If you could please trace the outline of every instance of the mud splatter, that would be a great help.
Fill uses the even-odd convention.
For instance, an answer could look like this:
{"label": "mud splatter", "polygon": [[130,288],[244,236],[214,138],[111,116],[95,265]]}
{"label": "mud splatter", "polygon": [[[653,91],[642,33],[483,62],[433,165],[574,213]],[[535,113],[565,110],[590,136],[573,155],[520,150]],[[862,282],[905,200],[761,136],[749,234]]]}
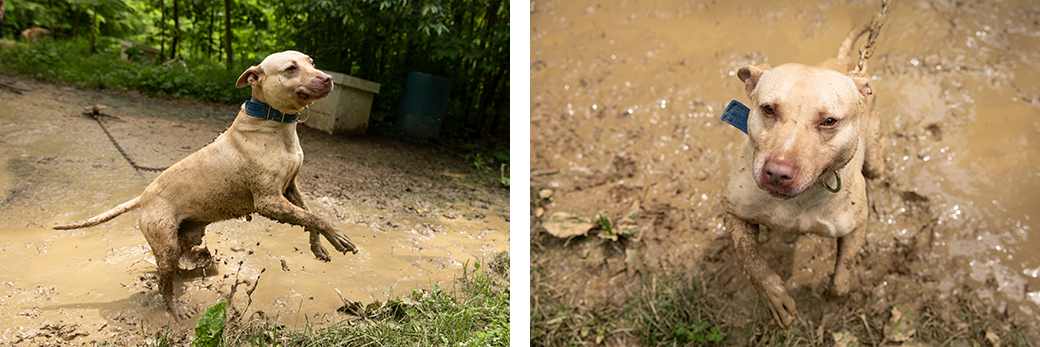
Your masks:
{"label": "mud splatter", "polygon": [[[616,259],[638,259],[645,274],[691,273],[704,279],[712,296],[731,304],[727,317],[737,323],[763,314],[754,291],[740,274],[721,216],[720,187],[744,135],[717,119],[729,99],[746,100],[735,69],[746,64],[798,62],[814,64],[834,55],[843,36],[852,28],[867,22],[880,5],[875,1],[846,3],[787,2],[779,3],[635,1],[608,4],[591,1],[534,1],[531,8],[532,173],[532,187],[554,189],[554,196],[534,203],[546,217],[561,212],[590,215],[601,209],[620,217],[635,199],[648,226],[639,243],[623,243],[602,253],[578,251],[594,238],[564,244],[535,231],[531,266],[548,270],[542,284],[558,288],[568,300],[607,304],[623,302],[639,281]],[[893,3],[870,68],[887,139],[886,172],[868,185],[872,196],[868,243],[857,263],[852,295],[839,301],[821,296],[833,267],[834,240],[765,233],[762,254],[785,280],[803,314],[817,321],[826,314],[851,306],[886,315],[896,303],[918,308],[923,298],[943,299],[967,293],[982,299],[996,319],[1036,328],[1040,321],[1040,240],[1030,236],[1040,225],[1037,214],[1040,209],[1040,92],[1038,3],[1026,1],[924,1]]]}
{"label": "mud splatter", "polygon": [[[107,340],[137,346],[169,325],[176,335],[190,333],[201,311],[228,295],[233,284],[242,280],[250,288],[263,269],[289,271],[265,271],[244,318],[267,317],[289,327],[303,328],[306,323],[321,324],[351,318],[335,310],[343,305],[337,291],[349,300],[371,302],[433,285],[451,283],[466,262],[489,260],[509,247],[507,190],[488,185],[465,161],[436,149],[384,139],[341,139],[301,126],[298,131],[307,158],[298,179],[310,208],[332,221],[362,249],[357,255],[334,254],[329,264],[313,259],[303,229],[261,219],[227,221],[210,225],[203,240],[218,261],[214,266],[186,273],[174,284],[180,300],[195,313],[195,319],[173,322],[156,290],[156,270],[151,252],[136,225],[136,211],[96,227],[61,232],[50,229],[54,224],[83,219],[138,195],[158,174],[131,170],[93,119],[79,115],[85,105],[106,104],[106,125],[136,162],[145,166],[166,167],[206,144],[227,127],[239,108],[140,98],[134,95],[85,91],[0,74],[0,84],[19,90],[22,94],[0,92],[0,203],[4,209],[0,222],[0,344],[35,345],[61,340],[74,345]],[[246,307],[245,288],[234,295],[233,307]],[[469,218],[444,218],[445,213]]]}

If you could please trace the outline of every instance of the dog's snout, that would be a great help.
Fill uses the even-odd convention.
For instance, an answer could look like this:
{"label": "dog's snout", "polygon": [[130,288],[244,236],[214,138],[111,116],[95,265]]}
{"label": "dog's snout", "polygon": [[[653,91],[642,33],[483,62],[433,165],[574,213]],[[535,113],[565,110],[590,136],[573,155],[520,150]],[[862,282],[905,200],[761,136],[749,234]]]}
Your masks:
{"label": "dog's snout", "polygon": [[317,77],[319,80],[321,82],[325,84],[330,84],[332,81],[332,76],[328,74],[322,74]]}
{"label": "dog's snout", "polygon": [[774,160],[770,160],[765,163],[762,172],[762,181],[770,186],[779,187],[787,187],[795,180],[797,173],[796,169],[792,163],[786,161]]}

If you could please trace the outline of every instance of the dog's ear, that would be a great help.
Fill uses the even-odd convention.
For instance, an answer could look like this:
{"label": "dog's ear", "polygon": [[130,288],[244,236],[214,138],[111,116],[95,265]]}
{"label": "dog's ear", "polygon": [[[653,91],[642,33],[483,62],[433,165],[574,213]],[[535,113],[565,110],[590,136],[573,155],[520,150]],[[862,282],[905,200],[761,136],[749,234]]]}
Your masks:
{"label": "dog's ear", "polygon": [[252,66],[244,72],[239,78],[236,83],[236,88],[243,88],[252,85],[256,85],[259,81],[260,77],[264,74],[263,69],[259,66]]}
{"label": "dog's ear", "polygon": [[871,81],[869,78],[865,77],[850,76],[853,80],[858,91],[864,99],[868,98],[872,94]]}
{"label": "dog's ear", "polygon": [[737,75],[741,81],[745,83],[745,89],[748,96],[752,94],[756,87],[760,78],[765,71],[771,69],[770,65],[766,63],[764,63],[757,65],[749,65],[742,67],[738,70]]}

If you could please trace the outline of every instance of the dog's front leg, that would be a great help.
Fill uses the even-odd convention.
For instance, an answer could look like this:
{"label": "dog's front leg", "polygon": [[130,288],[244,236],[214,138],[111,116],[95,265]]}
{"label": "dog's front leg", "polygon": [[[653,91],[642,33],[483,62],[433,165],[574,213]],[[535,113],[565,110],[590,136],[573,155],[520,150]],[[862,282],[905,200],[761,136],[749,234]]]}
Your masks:
{"label": "dog's front leg", "polygon": [[853,230],[853,232],[837,239],[837,259],[830,289],[830,294],[834,296],[844,296],[850,291],[850,274],[856,262],[856,257],[859,251],[865,243],[865,226],[861,224]]}
{"label": "dog's front leg", "polygon": [[769,311],[774,321],[783,327],[788,327],[792,321],[796,312],[794,300],[787,294],[782,280],[779,275],[769,268],[764,259],[759,255],[757,238],[758,232],[758,225],[751,224],[728,212],[724,217],[724,223],[731,234],[737,255],[741,263],[742,271],[745,276],[755,287],[760,297]]}
{"label": "dog's front leg", "polygon": [[[273,194],[257,198],[255,202],[255,207],[258,213],[268,218],[284,223],[302,226],[307,230],[318,230],[327,239],[334,248],[341,252],[351,252],[356,253],[357,249],[351,241],[337,230],[333,225],[311,212],[294,205],[282,195],[278,194]],[[313,235],[311,240],[313,243]]]}
{"label": "dog's front leg", "polygon": [[[331,257],[325,248],[321,245],[319,231],[309,227],[305,227],[305,231],[309,232],[309,237],[310,249],[316,258],[322,261],[327,262],[331,261]],[[290,184],[284,195],[292,204],[305,210],[310,211],[306,204],[298,187],[294,179]]]}

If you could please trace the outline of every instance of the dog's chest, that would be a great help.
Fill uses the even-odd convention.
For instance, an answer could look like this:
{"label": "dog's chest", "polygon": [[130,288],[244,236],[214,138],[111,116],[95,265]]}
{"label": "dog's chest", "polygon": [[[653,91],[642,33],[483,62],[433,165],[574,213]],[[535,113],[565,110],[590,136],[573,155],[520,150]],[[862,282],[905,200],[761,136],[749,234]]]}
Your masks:
{"label": "dog's chest", "polygon": [[740,218],[749,222],[767,226],[772,230],[799,233],[810,233],[830,237],[839,237],[849,234],[862,223],[866,215],[866,204],[856,203],[851,189],[846,189],[834,195],[820,188],[812,188],[794,199],[784,200],[771,197],[757,187],[750,175],[739,175],[738,171],[735,176],[731,176],[726,189],[726,208]]}

